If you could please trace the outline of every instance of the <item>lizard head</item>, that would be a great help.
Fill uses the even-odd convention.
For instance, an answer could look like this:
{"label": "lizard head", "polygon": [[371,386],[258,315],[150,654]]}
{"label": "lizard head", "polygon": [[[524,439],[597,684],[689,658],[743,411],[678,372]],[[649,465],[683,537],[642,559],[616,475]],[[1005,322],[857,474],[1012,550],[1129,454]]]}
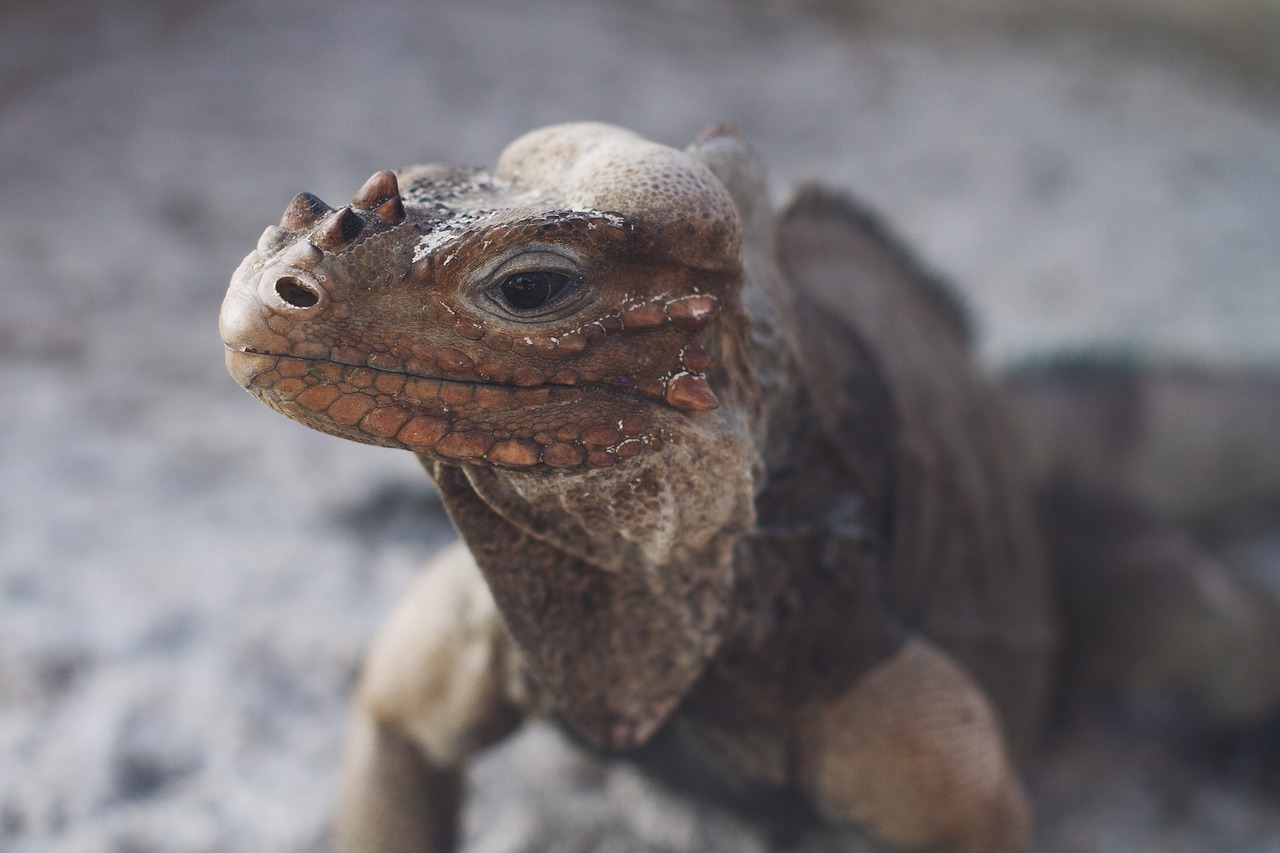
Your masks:
{"label": "lizard head", "polygon": [[409,449],[431,458],[533,471],[584,470],[609,467],[681,439],[681,430],[735,397],[733,362],[745,331],[735,299],[742,278],[737,213],[726,189],[697,158],[607,125],[573,124],[537,130],[508,145],[493,172],[432,165],[374,174],[348,205],[334,210],[311,194],[299,194],[234,274],[219,320],[230,373],[265,404],[309,426],[355,441]]}

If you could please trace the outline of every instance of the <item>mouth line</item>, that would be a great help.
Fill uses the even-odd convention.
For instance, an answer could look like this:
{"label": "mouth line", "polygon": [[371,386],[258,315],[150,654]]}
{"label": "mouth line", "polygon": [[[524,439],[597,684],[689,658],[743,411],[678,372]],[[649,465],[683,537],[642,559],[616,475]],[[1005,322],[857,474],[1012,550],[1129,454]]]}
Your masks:
{"label": "mouth line", "polygon": [[[601,391],[622,398],[651,403],[661,404],[661,400],[631,392],[628,388],[606,383],[594,382],[570,383],[544,382],[531,385],[519,385],[476,379],[462,379],[413,373],[403,371],[352,363],[331,358],[314,358],[285,353],[273,353],[223,344],[226,350],[233,353],[277,359],[288,359],[316,364],[329,364],[353,370],[365,370],[375,373],[404,376],[409,379],[418,379],[436,382],[509,389],[513,391],[530,390],[541,388],[559,388]],[[355,377],[348,375],[343,378],[351,379]]]}

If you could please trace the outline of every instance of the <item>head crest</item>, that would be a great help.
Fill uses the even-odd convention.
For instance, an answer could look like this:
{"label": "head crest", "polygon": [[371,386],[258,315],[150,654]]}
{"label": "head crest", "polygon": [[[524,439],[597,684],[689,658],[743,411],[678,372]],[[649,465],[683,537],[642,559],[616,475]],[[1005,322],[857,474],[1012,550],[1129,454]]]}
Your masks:
{"label": "head crest", "polygon": [[529,133],[510,143],[501,156],[494,175],[520,189],[555,198],[570,208],[623,215],[650,247],[672,260],[694,268],[727,271],[739,266],[739,233],[737,212],[728,191],[708,168],[687,153],[649,141],[625,129],[600,123],[573,123],[547,127]]}

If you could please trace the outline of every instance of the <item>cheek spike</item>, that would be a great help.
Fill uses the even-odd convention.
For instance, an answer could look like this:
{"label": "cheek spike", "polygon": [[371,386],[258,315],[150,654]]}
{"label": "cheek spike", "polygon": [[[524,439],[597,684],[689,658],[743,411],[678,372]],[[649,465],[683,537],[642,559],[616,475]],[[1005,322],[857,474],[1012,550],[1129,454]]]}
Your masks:
{"label": "cheek spike", "polygon": [[673,407],[687,411],[708,411],[718,408],[718,401],[706,380],[691,374],[682,374],[669,381],[666,393],[666,401]]}

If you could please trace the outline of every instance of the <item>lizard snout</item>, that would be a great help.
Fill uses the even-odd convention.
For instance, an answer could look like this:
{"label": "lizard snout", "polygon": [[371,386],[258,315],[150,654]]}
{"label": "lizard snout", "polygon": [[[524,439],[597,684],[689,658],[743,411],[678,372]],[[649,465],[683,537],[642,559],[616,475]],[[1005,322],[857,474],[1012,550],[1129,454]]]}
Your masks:
{"label": "lizard snout", "polygon": [[316,320],[331,305],[331,296],[321,282],[322,273],[318,275],[300,265],[279,261],[257,270],[248,261],[234,276],[222,307],[219,326],[224,343],[233,349],[259,353],[282,354],[292,351],[295,347],[288,334],[300,324]]}

